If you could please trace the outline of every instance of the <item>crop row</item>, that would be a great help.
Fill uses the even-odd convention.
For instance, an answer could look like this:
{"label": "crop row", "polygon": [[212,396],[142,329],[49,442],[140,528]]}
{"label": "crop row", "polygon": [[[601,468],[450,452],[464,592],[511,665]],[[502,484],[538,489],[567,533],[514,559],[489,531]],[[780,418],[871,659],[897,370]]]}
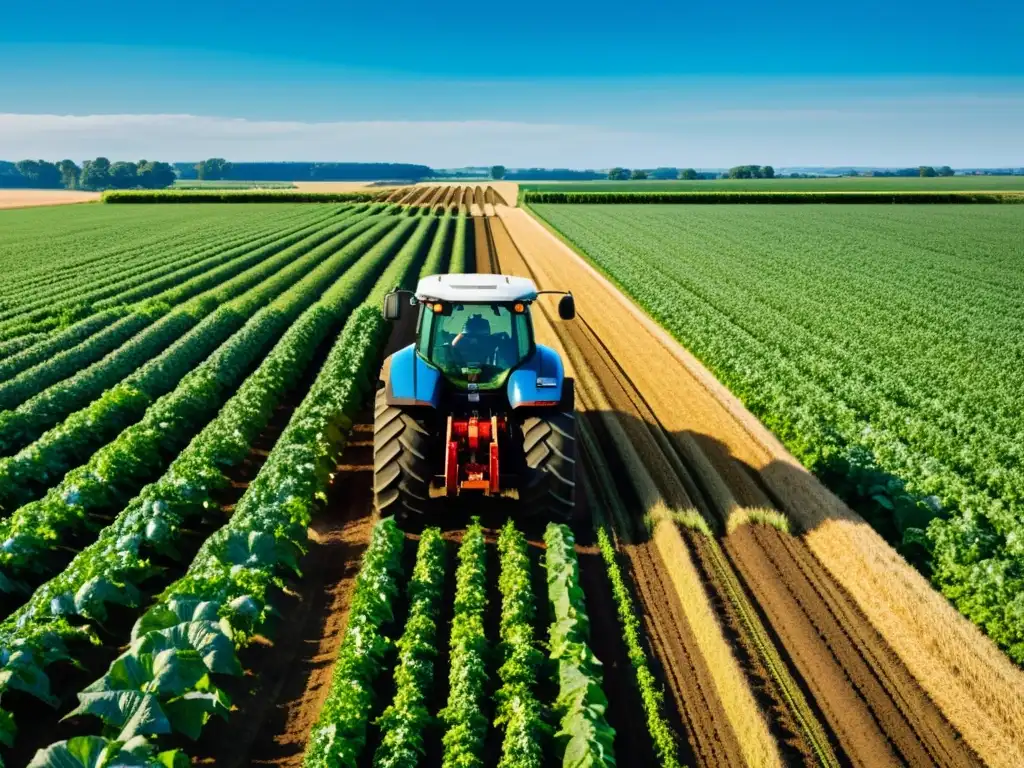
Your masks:
{"label": "crop row", "polygon": [[[0,445],[4,454],[26,448],[12,458],[0,460],[0,477],[11,477],[6,494],[0,495],[0,506],[7,506],[14,493],[16,479],[26,466],[38,466],[45,446],[63,443],[77,455],[88,455],[90,443],[79,443],[82,419],[93,425],[89,432],[102,441],[104,433],[93,427],[105,421],[103,415],[128,406],[129,402],[154,398],[172,389],[182,374],[199,361],[246,321],[253,312],[301,277],[336,248],[375,223],[371,219],[338,224],[314,234],[224,284],[173,309],[161,319],[100,360],[30,398],[14,410],[0,413]],[[52,468],[42,467],[47,478],[56,473]]]}
{"label": "crop row", "polygon": [[122,303],[129,303],[151,296],[232,259],[238,254],[232,250],[239,246],[261,245],[283,234],[280,226],[275,222],[259,228],[256,232],[241,232],[187,243],[160,255],[150,261],[135,260],[101,279],[91,281],[81,274],[70,286],[60,285],[29,293],[17,308],[0,312],[0,328],[5,328],[12,319],[34,321],[63,312],[101,310]]}
{"label": "crop row", "polygon": [[522,200],[527,204],[772,204],[1024,204],[1024,194],[1013,192],[944,192],[940,191],[840,192],[758,191],[736,192],[712,190],[684,192],[560,192],[526,191]]}
{"label": "crop row", "polygon": [[[180,303],[221,286],[226,281],[245,272],[275,253],[325,228],[323,221],[284,230],[253,240],[224,252],[217,257],[219,265],[189,279],[176,281],[159,292],[147,294],[149,300],[135,305],[129,309],[118,304],[94,305],[89,310],[96,313],[81,320],[21,354],[0,363],[0,381],[25,373],[19,383],[20,391],[34,394],[47,385],[47,381],[56,381],[69,367],[94,362]],[[0,399],[0,407],[10,408],[17,395],[9,392]],[[327,223],[338,223],[359,212],[352,210]],[[0,390],[7,390],[12,384],[4,384]],[[105,328],[103,335],[96,333]]]}
{"label": "crop row", "polygon": [[[118,437],[92,455],[87,464],[71,471],[39,501],[23,506],[0,525],[0,533],[7,545],[0,556],[8,588],[17,589],[53,568],[53,544],[68,540],[97,514],[116,508],[127,501],[145,482],[155,479],[220,406],[264,352],[320,294],[360,257],[373,242],[381,237],[392,222],[385,221],[325,260],[273,302],[257,312],[207,360],[183,377],[177,387],[144,410],[140,421],[121,432]],[[398,225],[385,240],[385,257],[394,252],[410,228]]]}
{"label": "crop row", "polygon": [[[61,233],[61,223],[75,224],[79,216],[67,213],[57,219],[51,215],[32,228],[31,210],[25,231],[19,234],[12,218],[0,239],[0,255],[13,270],[0,289],[0,305],[6,308],[16,306],[36,291],[89,284],[115,274],[123,274],[162,258],[182,248],[193,248],[209,241],[260,230],[264,227],[283,229],[302,222],[313,223],[318,217],[317,212],[295,207],[283,209],[275,216],[254,210],[239,209],[237,216],[226,216],[211,210],[204,215],[170,216],[165,212],[132,211],[143,215],[117,217],[115,228],[98,215],[104,209],[92,208],[87,221],[80,221],[69,231]],[[32,266],[18,271],[19,257],[26,261],[26,254]],[[132,219],[143,219],[133,225]]]}
{"label": "crop row", "polygon": [[[434,222],[424,220],[399,256],[392,260],[365,302],[351,315],[309,393],[301,403],[263,467],[238,504],[228,524],[208,538],[183,577],[171,585],[136,624],[130,649],[115,661],[106,675],[79,695],[81,713],[97,714],[105,724],[104,737],[92,737],[89,748],[123,749],[119,741],[108,737],[138,735],[129,745],[140,753],[151,750],[142,765],[159,765],[149,741],[171,731],[195,737],[211,716],[226,714],[229,703],[216,678],[239,672],[236,649],[247,643],[271,610],[269,591],[293,565],[304,546],[308,521],[325,489],[355,410],[364,403],[373,366],[387,330],[378,310],[384,292],[407,280],[426,252]],[[55,765],[86,743],[74,740],[54,745],[38,754],[34,765]],[[160,685],[152,671],[159,657],[160,668],[177,677],[172,685]],[[129,712],[112,703],[138,702],[148,714],[140,718],[138,707]],[[378,265],[388,262],[386,251],[366,259]],[[158,503],[137,507],[159,515]],[[363,270],[362,282],[347,285],[352,290],[374,274]],[[71,627],[56,617],[53,622],[73,634]],[[166,762],[183,757],[166,753],[162,759]],[[122,674],[143,667],[143,674]],[[279,362],[277,376],[286,376]]]}
{"label": "crop row", "polygon": [[555,707],[559,728],[555,735],[560,753],[572,757],[573,763],[595,766],[615,765],[613,745],[615,732],[605,718],[608,701],[601,687],[603,676],[600,663],[589,646],[589,622],[584,603],[584,594],[579,579],[579,567],[574,547],[575,541],[571,530],[565,525],[549,524],[545,532],[548,597],[553,609],[552,623],[549,632],[550,658],[557,663],[559,688]]}
{"label": "crop row", "polygon": [[1024,573],[1020,567],[1024,507],[1019,386],[1007,375],[1024,353],[1019,248],[1022,209],[1012,206],[967,210],[956,207],[848,207],[795,209],[541,206],[537,209],[704,363],[808,467],[912,561],[926,570],[939,588],[1017,660],[1024,659],[1024,614],[1020,610]]}
{"label": "crop row", "polygon": [[487,670],[488,645],[484,625],[484,615],[487,605],[486,570],[486,546],[482,527],[477,519],[466,529],[459,549],[454,608],[449,645],[449,694],[446,706],[437,714],[445,727],[442,764],[443,768],[474,768],[484,765],[484,744],[490,722],[484,712],[486,703],[485,691],[489,678]]}
{"label": "crop row", "polygon": [[[190,276],[201,272],[203,264],[188,266],[183,263],[180,247],[172,248],[173,256],[163,256],[165,263],[160,275],[147,275],[143,269],[136,269],[135,259],[129,258],[124,268],[131,273],[125,278],[124,270],[101,282],[101,288],[91,284],[87,276],[80,275],[67,287],[54,296],[42,296],[30,304],[38,308],[21,313],[0,324],[0,339],[8,339],[35,332],[60,330],[98,311],[167,291]],[[234,244],[251,242],[256,239],[250,230],[218,243],[222,247],[199,260],[212,270],[226,258],[232,258],[240,252],[228,253]],[[272,227],[266,230],[269,239],[282,235],[282,227]],[[314,226],[328,217],[311,217],[303,226]],[[189,238],[188,242],[198,244],[203,251],[211,238],[206,241],[196,241]],[[191,263],[192,259],[186,257],[185,262]],[[255,227],[259,232],[263,227]]]}

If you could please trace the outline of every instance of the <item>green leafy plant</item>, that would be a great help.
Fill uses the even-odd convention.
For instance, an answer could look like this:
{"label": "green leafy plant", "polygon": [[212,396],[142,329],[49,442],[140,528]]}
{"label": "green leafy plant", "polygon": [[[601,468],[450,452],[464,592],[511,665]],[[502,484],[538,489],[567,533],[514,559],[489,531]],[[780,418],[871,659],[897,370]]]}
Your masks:
{"label": "green leafy plant", "polygon": [[484,715],[486,686],[489,678],[487,667],[488,650],[484,627],[484,613],[487,605],[486,582],[486,546],[482,526],[475,517],[465,531],[458,554],[459,565],[457,569],[454,614],[451,627],[449,670],[449,695],[446,707],[438,715],[446,728],[443,738],[443,767],[448,768],[470,768],[483,765],[483,750],[488,727],[488,718]]}
{"label": "green leafy plant", "polygon": [[557,664],[559,689],[555,709],[559,717],[559,729],[555,736],[560,759],[563,766],[615,766],[613,745],[615,732],[604,717],[608,702],[602,688],[601,663],[589,648],[589,622],[584,603],[584,594],[579,582],[578,563],[574,549],[575,542],[572,532],[567,526],[552,523],[547,526],[544,537],[547,548],[545,561],[547,573],[548,596],[553,613],[549,634],[550,642],[550,658]]}
{"label": "green leafy plant", "polygon": [[503,527],[498,540],[500,559],[499,589],[502,596],[500,635],[502,663],[498,673],[502,683],[496,694],[497,708],[495,725],[504,727],[501,758],[498,764],[499,768],[539,768],[543,763],[543,739],[547,734],[540,703],[534,693],[543,656],[534,643],[535,600],[530,577],[530,563],[526,539],[510,519]]}
{"label": "green leafy plant", "polygon": [[402,635],[397,641],[398,663],[395,673],[396,692],[393,701],[376,721],[382,732],[381,741],[374,755],[374,767],[379,768],[416,768],[425,753],[423,734],[431,720],[427,705],[429,692],[434,678],[434,660],[437,655],[437,621],[445,575],[446,546],[438,528],[427,528],[421,536],[416,562],[408,588],[410,604],[409,613]]}

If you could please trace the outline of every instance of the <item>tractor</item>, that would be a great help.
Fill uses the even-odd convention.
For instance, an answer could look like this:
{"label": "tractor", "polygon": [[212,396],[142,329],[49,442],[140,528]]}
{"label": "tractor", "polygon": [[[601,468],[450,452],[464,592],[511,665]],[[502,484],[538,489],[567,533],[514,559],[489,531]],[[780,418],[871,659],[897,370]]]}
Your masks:
{"label": "tractor", "polygon": [[564,321],[576,317],[573,294],[563,291],[539,291],[531,279],[497,274],[448,274],[422,278],[414,291],[393,291],[384,298],[383,315],[388,321],[400,320],[404,311],[418,311],[415,342],[387,357],[380,372],[375,404],[374,441],[374,502],[379,515],[402,517],[435,515],[444,500],[473,495],[508,501],[510,514],[566,521],[574,519],[576,439],[573,380],[565,376],[562,361],[554,349],[535,343],[530,307],[543,294],[561,294],[557,312]]}

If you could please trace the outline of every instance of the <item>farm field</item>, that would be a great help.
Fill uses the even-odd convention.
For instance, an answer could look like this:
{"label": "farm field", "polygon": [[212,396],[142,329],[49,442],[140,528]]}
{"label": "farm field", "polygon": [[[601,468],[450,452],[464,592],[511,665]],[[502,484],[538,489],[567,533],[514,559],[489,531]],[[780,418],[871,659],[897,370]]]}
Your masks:
{"label": "farm field", "polygon": [[932,551],[935,583],[1019,662],[1024,661],[1024,625],[1018,609],[1024,583],[1014,543],[1022,528],[1020,457],[1024,448],[1019,385],[1004,372],[1019,368],[1021,348],[1020,300],[1024,262],[1024,211],[1002,206],[973,211],[943,206],[855,207],[749,208],[672,210],[671,206],[539,206],[535,210],[585,253],[701,361],[803,462],[911,559],[924,564]]}
{"label": "farm field", "polygon": [[75,203],[92,202],[100,199],[100,193],[83,191],[23,189],[0,189],[0,209],[23,208],[42,206],[63,205]]}
{"label": "farm field", "polygon": [[1024,176],[955,176],[951,177],[845,177],[810,179],[775,178],[769,179],[652,180],[553,182],[518,182],[521,189],[551,192],[633,192],[733,191],[737,192],[756,191],[816,191],[831,192],[854,191],[860,192],[917,191],[1024,191]]}
{"label": "farm field", "polygon": [[[377,202],[341,204],[98,206],[0,213],[0,264],[11,264],[12,281],[0,290],[0,511],[0,755],[8,766],[89,765],[86,754],[134,765],[429,766],[659,765],[1018,765],[1024,762],[1024,675],[855,514],[820,484],[707,370],[589,265],[493,186],[427,185],[385,192]],[[376,521],[372,509],[374,382],[382,357],[412,341],[411,316],[389,328],[379,313],[384,292],[444,270],[531,275],[542,288],[571,288],[578,318],[564,323],[542,298],[533,309],[538,341],[555,347],[575,380],[579,434],[578,493],[593,521],[566,527],[524,518],[507,523],[503,510],[466,498],[440,520]],[[916,207],[880,211],[876,242],[894,228],[908,260],[919,237],[903,232]],[[976,235],[984,245],[998,237],[1001,210],[972,208],[966,214],[994,217]],[[763,244],[788,242],[771,221],[741,233]],[[829,205],[822,222],[840,222],[860,211]],[[895,283],[895,266],[878,257],[879,283]],[[993,281],[989,273],[956,284],[980,290]],[[659,208],[638,205],[635,216],[655,215]],[[602,206],[601,218],[627,210]]]}

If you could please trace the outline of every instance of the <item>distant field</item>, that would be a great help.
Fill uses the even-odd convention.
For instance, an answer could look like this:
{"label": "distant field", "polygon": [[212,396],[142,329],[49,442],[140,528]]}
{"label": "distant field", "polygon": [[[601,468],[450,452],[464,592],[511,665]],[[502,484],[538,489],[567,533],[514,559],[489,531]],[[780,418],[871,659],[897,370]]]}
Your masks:
{"label": "distant field", "polygon": [[545,182],[519,182],[520,189],[527,190],[578,192],[731,191],[826,191],[830,192],[851,191],[977,191],[1024,191],[1024,176],[964,176],[935,178],[864,178],[790,179],[786,178],[745,180],[729,179],[690,181],[617,181]]}
{"label": "distant field", "polygon": [[179,189],[230,190],[235,189],[293,189],[297,186],[293,182],[273,181],[248,181],[218,180],[214,181],[198,180],[177,180],[172,188]]}
{"label": "distant field", "polygon": [[1019,662],[1024,662],[1024,615],[1003,597],[1024,589],[1019,563],[1024,477],[1020,469],[1024,434],[1019,371],[1024,355],[1024,208],[1016,206],[876,205],[788,206],[584,205],[533,205],[533,209],[587,255],[695,355],[808,466],[911,557],[921,557],[926,528],[935,584]]}
{"label": "distant field", "polygon": [[99,199],[100,194],[95,192],[41,189],[1,189],[0,194],[0,209],[23,208],[42,206],[60,205],[95,201]]}

